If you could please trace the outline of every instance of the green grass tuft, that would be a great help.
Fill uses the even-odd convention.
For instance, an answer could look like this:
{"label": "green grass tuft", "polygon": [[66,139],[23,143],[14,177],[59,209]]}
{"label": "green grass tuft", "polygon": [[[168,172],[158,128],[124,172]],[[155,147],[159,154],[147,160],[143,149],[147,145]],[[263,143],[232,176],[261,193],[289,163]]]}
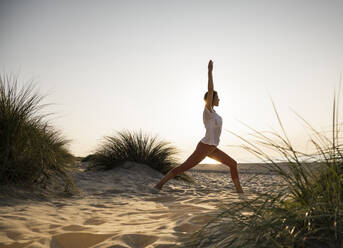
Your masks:
{"label": "green grass tuft", "polygon": [[[178,161],[175,156],[178,152],[177,148],[173,146],[170,142],[159,140],[157,136],[153,137],[140,131],[137,132],[125,130],[116,133],[116,135],[105,137],[103,142],[96,152],[86,157],[84,161],[90,161],[90,169],[95,168],[103,170],[108,170],[119,166],[127,161],[131,161],[147,165],[156,170],[164,174],[171,170]],[[185,174],[181,174],[178,178],[193,182],[191,178]]]}
{"label": "green grass tuft", "polygon": [[40,104],[42,98],[39,94],[35,93],[33,84],[29,84],[19,89],[17,79],[13,77],[0,75],[0,184],[27,184],[29,185],[42,184],[46,185],[56,180],[65,184],[67,190],[72,184],[71,178],[68,173],[73,157],[66,147],[68,141],[61,136],[60,132],[56,130],[45,121],[46,115],[38,113],[44,106]]}

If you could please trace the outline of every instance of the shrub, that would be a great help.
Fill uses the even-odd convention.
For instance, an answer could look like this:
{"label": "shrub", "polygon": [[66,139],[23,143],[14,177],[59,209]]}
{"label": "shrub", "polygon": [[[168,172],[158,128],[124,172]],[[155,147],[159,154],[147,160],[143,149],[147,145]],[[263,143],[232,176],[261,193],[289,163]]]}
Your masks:
{"label": "shrub", "polygon": [[81,162],[91,162],[96,160],[96,155],[94,154],[88,154],[90,155],[85,156],[87,157],[81,158]]}
{"label": "shrub", "polygon": [[38,112],[45,106],[40,104],[42,97],[38,94],[33,92],[34,88],[32,83],[18,89],[17,78],[0,75],[0,184],[19,184],[23,183],[32,184],[51,183],[53,179],[60,180],[67,186],[71,186],[71,180],[67,173],[74,158],[65,146],[69,143],[61,136],[60,132],[56,130],[45,121],[46,116]]}
{"label": "shrub", "polygon": [[[164,174],[165,174],[174,167],[172,166],[178,162],[175,156],[178,152],[177,148],[173,147],[170,142],[159,140],[157,136],[152,137],[146,134],[141,131],[137,132],[125,130],[126,131],[117,132],[116,135],[105,137],[103,142],[94,154],[88,156],[88,160],[92,162],[89,168],[94,168],[106,170],[111,169],[122,164],[127,161],[131,161],[148,165],[152,168],[159,171]],[[189,181],[193,181],[189,177],[184,174],[178,177]]]}

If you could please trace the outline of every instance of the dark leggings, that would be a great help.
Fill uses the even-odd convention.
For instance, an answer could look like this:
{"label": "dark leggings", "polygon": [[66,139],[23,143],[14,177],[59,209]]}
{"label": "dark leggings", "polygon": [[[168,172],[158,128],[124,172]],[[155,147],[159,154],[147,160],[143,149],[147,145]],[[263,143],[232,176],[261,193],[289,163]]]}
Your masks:
{"label": "dark leggings", "polygon": [[186,161],[177,167],[171,170],[172,172],[175,176],[180,174],[181,173],[190,169],[198,164],[207,156],[225,165],[226,165],[230,168],[231,178],[234,179],[238,178],[237,163],[236,161],[229,156],[224,152],[217,148],[216,146],[203,143],[200,141],[197,146],[194,152],[188,157]]}

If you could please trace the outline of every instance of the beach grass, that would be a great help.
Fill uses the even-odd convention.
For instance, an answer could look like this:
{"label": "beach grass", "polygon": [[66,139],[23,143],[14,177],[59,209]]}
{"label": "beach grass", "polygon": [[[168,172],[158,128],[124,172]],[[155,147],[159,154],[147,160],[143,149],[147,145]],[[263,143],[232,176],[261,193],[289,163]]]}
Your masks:
{"label": "beach grass", "polygon": [[50,185],[54,182],[64,185],[66,191],[72,187],[72,181],[69,175],[69,171],[73,160],[73,155],[68,151],[67,146],[69,141],[63,138],[62,134],[47,122],[47,114],[42,114],[41,111],[45,106],[41,102],[43,98],[39,93],[35,92],[35,86],[31,83],[27,84],[20,88],[17,77],[6,75],[0,75],[0,184],[5,185]]}
{"label": "beach grass", "polygon": [[[105,136],[102,143],[94,154],[89,155],[82,160],[90,162],[88,169],[94,169],[107,170],[112,169],[123,164],[127,161],[130,161],[147,165],[163,174],[165,174],[172,169],[178,164],[178,160],[176,157],[179,151],[171,142],[161,140],[157,135],[153,136],[145,133],[141,130],[137,131],[124,130],[116,132],[113,136]],[[176,179],[182,179],[193,183],[193,179],[184,173],[176,177]]]}
{"label": "beach grass", "polygon": [[[309,154],[296,150],[292,144],[281,121],[280,117],[273,102],[274,109],[282,131],[281,134],[274,132],[261,132],[252,128],[254,141],[232,133],[243,141],[242,148],[259,158],[272,171],[276,172],[282,179],[282,189],[277,193],[257,193],[253,199],[243,199],[228,204],[220,210],[216,218],[186,240],[181,247],[309,247],[313,248],[320,247],[343,247],[343,207],[342,203],[343,193],[343,153],[341,123],[339,123],[338,98],[335,93],[333,104],[332,129],[329,135],[318,131],[299,115],[298,115],[310,132],[310,140],[315,149],[313,153]],[[273,157],[269,154],[270,149],[279,154],[279,156]],[[280,162],[285,162],[286,166],[280,166]]]}

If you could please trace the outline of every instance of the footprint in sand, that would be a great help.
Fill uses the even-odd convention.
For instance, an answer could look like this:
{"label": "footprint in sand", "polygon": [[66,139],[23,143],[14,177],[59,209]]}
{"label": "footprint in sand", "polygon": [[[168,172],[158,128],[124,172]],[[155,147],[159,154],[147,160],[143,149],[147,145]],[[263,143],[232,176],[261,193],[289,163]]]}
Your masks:
{"label": "footprint in sand", "polygon": [[4,245],[4,244],[0,242],[0,247],[9,248],[22,248],[27,247],[33,243],[33,241],[27,241],[29,242],[23,243],[15,242],[9,245]]}
{"label": "footprint in sand", "polygon": [[138,234],[125,234],[121,236],[121,240],[126,244],[133,248],[143,248],[153,243],[158,240],[158,238],[157,236]]}
{"label": "footprint in sand", "polygon": [[62,225],[56,224],[50,224],[49,227],[49,229],[55,229],[60,227]]}
{"label": "footprint in sand", "polygon": [[104,241],[110,237],[114,236],[114,234],[103,234],[81,233],[63,233],[65,234],[60,234],[53,236],[51,242],[50,247],[55,248],[60,247],[69,248],[86,248],[94,246],[94,245]]}
{"label": "footprint in sand", "polygon": [[7,237],[13,240],[18,240],[22,239],[24,235],[21,232],[15,231],[10,230],[10,231],[5,232]]}
{"label": "footprint in sand", "polygon": [[69,226],[64,226],[62,229],[66,231],[82,231],[89,228],[77,225],[67,225]]}
{"label": "footprint in sand", "polygon": [[104,219],[98,217],[94,217],[92,218],[91,218],[87,220],[82,224],[86,225],[100,225],[106,222]]}
{"label": "footprint in sand", "polygon": [[181,232],[192,233],[199,230],[201,227],[202,226],[198,225],[187,223],[185,223],[174,227],[174,230],[178,232]]}

